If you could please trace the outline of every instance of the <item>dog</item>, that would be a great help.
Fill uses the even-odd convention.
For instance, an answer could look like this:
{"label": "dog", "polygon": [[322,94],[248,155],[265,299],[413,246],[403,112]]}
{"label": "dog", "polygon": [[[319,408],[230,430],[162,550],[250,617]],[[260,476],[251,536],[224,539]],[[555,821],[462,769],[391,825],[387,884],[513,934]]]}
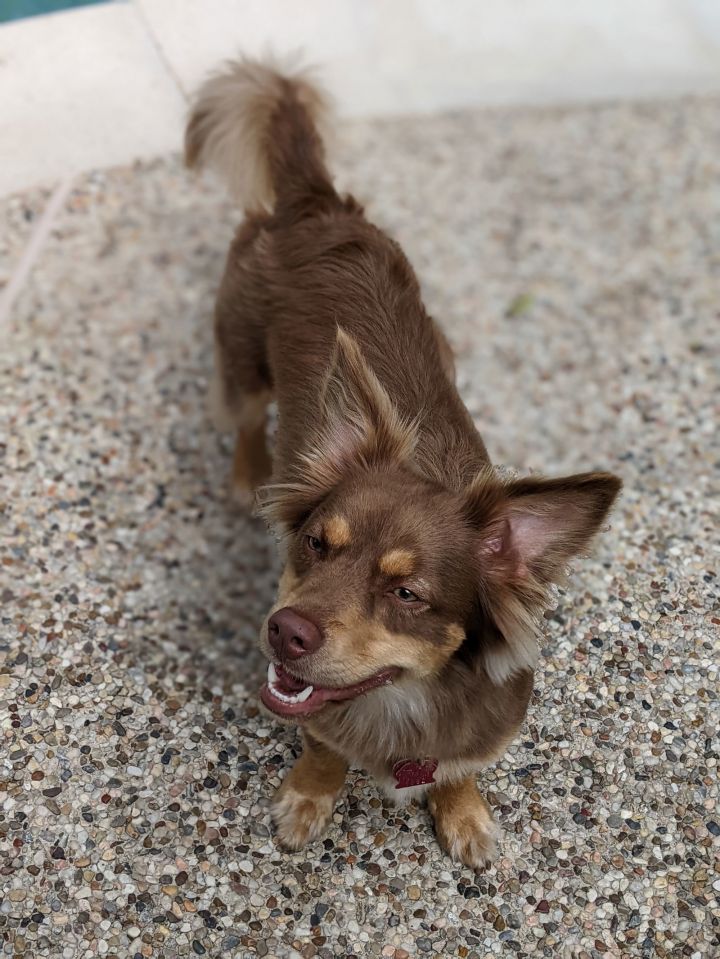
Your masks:
{"label": "dog", "polygon": [[[221,423],[237,435],[232,471],[235,491],[248,502],[255,495],[259,510],[281,534],[287,554],[276,601],[261,628],[260,643],[270,665],[259,699],[272,716],[302,726],[304,751],[283,782],[271,806],[278,842],[294,851],[326,832],[350,764],[365,768],[394,798],[426,798],[440,843],[452,858],[473,868],[485,867],[495,856],[498,828],[476,784],[479,770],[498,759],[519,731],[529,703],[538,655],[538,623],[571,559],[584,550],[604,523],[622,485],[610,472],[590,472],[558,478],[512,478],[497,471],[456,388],[451,347],[423,305],[417,278],[398,244],[366,219],[357,200],[337,194],[326,165],[322,131],[327,122],[328,100],[309,72],[241,59],[203,84],[189,114],[184,153],[189,168],[215,167],[246,214],[230,248],[216,303],[214,404]],[[278,414],[273,456],[266,446],[267,407],[274,396]]]}

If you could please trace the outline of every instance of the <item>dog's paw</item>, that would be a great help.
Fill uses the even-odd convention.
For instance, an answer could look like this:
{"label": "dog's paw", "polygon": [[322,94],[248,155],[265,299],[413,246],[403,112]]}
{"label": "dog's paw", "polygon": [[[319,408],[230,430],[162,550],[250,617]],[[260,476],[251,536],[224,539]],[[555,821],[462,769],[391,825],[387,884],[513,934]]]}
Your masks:
{"label": "dog's paw", "polygon": [[438,840],[452,859],[474,869],[486,868],[497,857],[497,843],[500,835],[500,831],[484,801],[478,793],[476,805],[464,803],[461,807],[452,805],[445,807],[439,804],[431,806]]}
{"label": "dog's paw", "polygon": [[497,856],[497,842],[500,832],[495,823],[482,823],[478,820],[466,819],[444,824],[444,830],[438,829],[438,836],[441,843],[453,860],[475,869],[487,868]]}
{"label": "dog's paw", "polygon": [[279,844],[287,850],[298,850],[308,843],[317,839],[325,833],[332,819],[335,797],[329,794],[310,796],[299,792],[288,785],[281,788],[272,805],[272,817],[276,827],[276,837]]}

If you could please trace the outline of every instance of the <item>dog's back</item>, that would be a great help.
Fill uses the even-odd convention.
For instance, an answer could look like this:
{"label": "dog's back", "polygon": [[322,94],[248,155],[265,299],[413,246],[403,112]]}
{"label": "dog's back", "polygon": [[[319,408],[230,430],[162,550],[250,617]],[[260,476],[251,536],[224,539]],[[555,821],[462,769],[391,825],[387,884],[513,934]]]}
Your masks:
{"label": "dog's back", "polygon": [[[186,131],[186,161],[190,167],[209,166],[224,176],[246,216],[232,247],[218,300],[216,331],[231,370],[223,379],[224,405],[231,408],[245,402],[237,395],[239,379],[244,380],[243,393],[273,386],[283,426],[278,435],[278,461],[289,467],[309,421],[317,418],[322,379],[330,363],[339,327],[361,344],[363,356],[403,418],[415,419],[422,408],[425,414],[421,428],[429,435],[444,438],[440,448],[430,442],[424,446],[428,469],[455,474],[455,484],[467,483],[487,457],[482,442],[454,388],[452,354],[444,336],[425,311],[415,273],[398,244],[364,218],[362,207],[351,197],[337,195],[325,164],[325,151],[319,131],[327,121],[328,101],[306,72],[280,73],[275,67],[241,60],[204,84],[191,113]],[[446,441],[452,432],[458,442],[449,467]],[[238,338],[237,312],[243,311],[243,336]]]}

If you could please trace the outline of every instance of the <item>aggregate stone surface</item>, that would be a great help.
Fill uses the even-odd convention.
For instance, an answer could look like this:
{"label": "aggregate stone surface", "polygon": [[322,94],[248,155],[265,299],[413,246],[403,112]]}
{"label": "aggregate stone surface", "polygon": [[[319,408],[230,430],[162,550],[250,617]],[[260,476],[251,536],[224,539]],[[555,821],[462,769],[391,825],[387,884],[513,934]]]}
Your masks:
{"label": "aggregate stone surface", "polygon": [[[528,721],[519,739],[480,780],[503,830],[499,860],[481,874],[454,864],[438,849],[425,808],[389,806],[360,769],[353,772],[326,839],[294,855],[273,845],[268,800],[300,748],[296,733],[259,715],[255,695],[263,669],[254,641],[280,572],[273,538],[227,498],[230,440],[213,432],[206,413],[212,297],[237,215],[217,186],[187,177],[176,157],[79,177],[3,332],[0,361],[0,955],[61,959],[80,957],[411,956],[711,957],[720,955],[720,814],[718,810],[718,548],[720,261],[720,101],[690,101],[565,109],[483,111],[348,125],[341,130],[337,175],[407,247],[431,306],[457,351],[460,388],[496,462],[527,470],[613,469],[626,487],[611,522],[550,613]],[[27,200],[1,216],[22,230]]]}
{"label": "aggregate stone surface", "polygon": [[8,283],[13,272],[51,193],[49,189],[41,187],[23,194],[15,194],[5,197],[0,197],[0,296]]}

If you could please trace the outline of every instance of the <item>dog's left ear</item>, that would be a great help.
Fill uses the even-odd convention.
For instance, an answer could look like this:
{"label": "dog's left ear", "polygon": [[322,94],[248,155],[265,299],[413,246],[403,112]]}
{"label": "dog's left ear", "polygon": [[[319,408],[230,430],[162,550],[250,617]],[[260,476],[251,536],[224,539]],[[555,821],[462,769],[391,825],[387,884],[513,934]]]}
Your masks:
{"label": "dog's left ear", "polygon": [[332,360],[323,387],[321,398],[321,430],[312,438],[310,455],[318,459],[329,459],[338,465],[340,474],[357,466],[370,466],[385,463],[397,463],[410,460],[418,436],[414,424],[403,419],[374,372],[368,365],[356,340],[338,326]]}
{"label": "dog's left ear", "polygon": [[354,471],[399,464],[411,460],[417,437],[416,425],[402,418],[375,374],[365,361],[357,341],[339,327],[332,357],[321,391],[318,425],[309,428],[305,447],[299,451],[287,481],[260,490],[260,510],[271,520],[289,529],[298,526],[338,483]]}
{"label": "dog's left ear", "polygon": [[549,603],[552,584],[562,583],[567,565],[573,557],[584,551],[600,528],[621,488],[621,481],[612,474],[596,472],[555,479],[525,478],[503,483],[487,474],[482,474],[467,492],[467,504],[477,529],[476,550],[480,583],[480,604],[485,618],[494,624],[494,636],[484,648],[485,666],[492,680],[500,684],[514,671],[533,667],[538,657],[537,641],[538,619]]}

